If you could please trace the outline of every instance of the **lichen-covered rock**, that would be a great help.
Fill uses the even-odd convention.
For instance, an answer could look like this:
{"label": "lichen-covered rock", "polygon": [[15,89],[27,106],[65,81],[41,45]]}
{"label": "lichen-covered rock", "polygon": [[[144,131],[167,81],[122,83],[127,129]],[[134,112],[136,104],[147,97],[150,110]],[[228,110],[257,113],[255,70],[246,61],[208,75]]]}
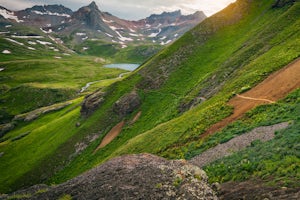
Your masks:
{"label": "lichen-covered rock", "polygon": [[217,199],[215,193],[210,187],[207,182],[207,177],[204,171],[197,167],[192,165],[185,161],[171,161],[149,154],[141,154],[139,155],[132,155],[119,157],[111,160],[63,184],[47,188],[43,188],[43,192],[28,193],[26,190],[15,194],[30,196],[30,199],[58,199],[66,195],[73,199],[87,199],[91,200],[96,199],[166,199],[194,199],[213,200]]}
{"label": "lichen-covered rock", "polygon": [[87,117],[91,115],[101,104],[104,100],[104,97],[105,93],[100,90],[97,91],[91,94],[86,96],[81,108],[81,112],[80,110],[82,116]]}
{"label": "lichen-covered rock", "polygon": [[141,102],[141,100],[137,92],[135,91],[133,91],[121,97],[118,101],[114,103],[113,107],[113,111],[120,116],[124,116],[131,113],[140,106]]}

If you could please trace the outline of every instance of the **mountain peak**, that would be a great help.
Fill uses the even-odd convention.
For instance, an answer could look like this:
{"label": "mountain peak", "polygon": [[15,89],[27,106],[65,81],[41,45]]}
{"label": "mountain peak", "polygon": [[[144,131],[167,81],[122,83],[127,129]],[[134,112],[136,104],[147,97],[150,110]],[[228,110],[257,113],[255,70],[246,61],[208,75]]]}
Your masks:
{"label": "mountain peak", "polygon": [[94,9],[99,9],[96,3],[94,2],[96,1],[92,1],[88,6],[89,8]]}

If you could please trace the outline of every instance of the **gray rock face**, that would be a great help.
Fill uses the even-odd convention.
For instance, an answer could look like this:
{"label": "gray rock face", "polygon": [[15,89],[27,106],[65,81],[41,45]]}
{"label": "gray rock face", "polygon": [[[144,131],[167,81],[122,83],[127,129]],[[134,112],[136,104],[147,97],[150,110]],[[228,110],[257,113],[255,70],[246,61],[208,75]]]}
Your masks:
{"label": "gray rock face", "polygon": [[142,154],[138,155],[132,155],[119,157],[111,160],[89,171],[84,174],[65,183],[54,187],[43,188],[45,192],[41,193],[34,192],[32,188],[18,193],[20,195],[29,194],[25,191],[29,191],[30,199],[57,199],[67,195],[73,199],[87,199],[91,200],[96,199],[176,199],[194,199],[213,200],[217,199],[215,193],[210,187],[207,182],[207,177],[204,171],[197,167],[189,164],[184,161],[169,161],[153,155],[147,154]]}
{"label": "gray rock face", "polygon": [[12,123],[9,123],[5,124],[1,124],[0,127],[0,138],[3,136],[8,132],[13,129],[14,129],[15,125]]}
{"label": "gray rock face", "polygon": [[91,94],[86,96],[81,108],[81,112],[80,110],[82,116],[87,117],[91,115],[101,104],[104,100],[104,95],[106,94],[101,91],[97,91]]}
{"label": "gray rock face", "polygon": [[141,105],[141,100],[139,96],[136,91],[132,91],[132,92],[123,96],[116,102],[115,103],[113,107],[113,111],[117,114],[121,116],[126,116],[124,115],[129,114],[131,113]]}

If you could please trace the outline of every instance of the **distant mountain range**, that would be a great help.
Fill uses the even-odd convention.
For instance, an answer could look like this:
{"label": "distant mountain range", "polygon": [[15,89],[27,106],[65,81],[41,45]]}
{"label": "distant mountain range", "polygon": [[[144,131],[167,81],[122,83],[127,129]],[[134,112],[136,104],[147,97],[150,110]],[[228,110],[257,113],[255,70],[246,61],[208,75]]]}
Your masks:
{"label": "distant mountain range", "polygon": [[78,44],[82,43],[87,40],[111,42],[120,44],[124,48],[131,43],[137,44],[142,43],[149,43],[163,45],[169,44],[206,18],[205,14],[200,11],[190,15],[182,15],[180,10],[172,12],[164,12],[158,15],[154,14],[144,19],[136,21],[132,21],[121,19],[109,13],[100,11],[95,2],[93,2],[87,6],[81,8],[77,11],[73,12],[72,10],[61,5],[55,5],[35,6],[22,10],[13,12],[3,7],[0,7],[0,26],[6,26],[10,23],[19,23],[23,25],[40,28],[43,32],[48,34],[52,33],[62,37],[68,36],[73,43]]}

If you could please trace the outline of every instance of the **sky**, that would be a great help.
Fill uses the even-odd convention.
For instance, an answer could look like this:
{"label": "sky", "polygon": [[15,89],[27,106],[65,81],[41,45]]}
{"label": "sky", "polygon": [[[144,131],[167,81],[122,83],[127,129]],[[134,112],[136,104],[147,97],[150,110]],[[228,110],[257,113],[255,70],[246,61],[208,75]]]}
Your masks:
{"label": "sky", "polygon": [[[95,0],[96,3],[101,11],[109,12],[114,15],[123,19],[136,20],[141,19],[147,17],[152,14],[159,14],[164,11],[171,12],[169,11],[181,10],[183,14],[190,14],[195,12],[199,10],[204,12],[208,16],[209,16],[224,8],[229,4],[236,0],[143,0],[145,1],[137,0]],[[76,0],[66,0],[62,1],[56,0],[0,0],[0,5],[8,9],[13,10],[20,10],[31,7],[34,5],[44,5],[61,4],[75,11],[79,9],[80,7],[85,6],[92,2],[92,0],[88,1]]]}

